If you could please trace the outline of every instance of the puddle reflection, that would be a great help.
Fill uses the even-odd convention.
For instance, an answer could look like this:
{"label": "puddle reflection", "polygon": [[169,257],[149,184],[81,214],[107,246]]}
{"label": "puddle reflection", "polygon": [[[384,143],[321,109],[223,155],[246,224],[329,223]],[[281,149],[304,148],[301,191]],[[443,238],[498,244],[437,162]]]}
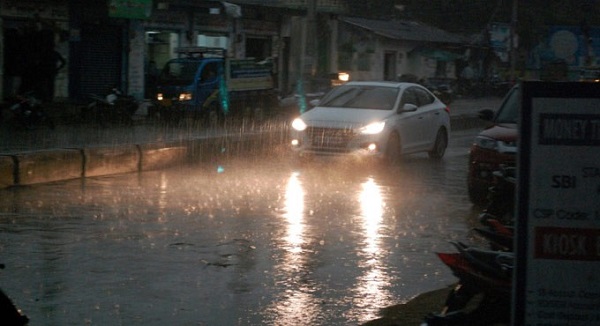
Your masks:
{"label": "puddle reflection", "polygon": [[315,289],[313,285],[303,283],[306,272],[307,253],[302,247],[305,243],[305,230],[304,211],[305,191],[300,180],[298,172],[292,172],[287,182],[285,190],[285,212],[283,216],[287,223],[285,241],[285,251],[282,263],[275,269],[283,271],[282,279],[286,288],[280,300],[274,301],[270,310],[274,311],[273,319],[275,324],[280,325],[305,324],[314,324],[316,319],[320,312],[319,300],[313,294]]}
{"label": "puddle reflection", "polygon": [[293,172],[288,181],[285,192],[285,208],[287,213],[284,215],[288,223],[287,228],[287,235],[285,239],[288,243],[289,247],[288,251],[291,253],[301,253],[302,251],[304,225],[304,199],[305,193],[300,180],[299,179],[299,172]]}
{"label": "puddle reflection", "polygon": [[359,195],[359,201],[361,209],[361,220],[364,233],[364,245],[361,249],[363,258],[358,264],[364,271],[362,275],[358,277],[354,297],[354,306],[362,308],[360,315],[354,316],[347,316],[351,320],[356,320],[365,321],[377,318],[378,308],[383,306],[388,301],[391,295],[387,289],[390,286],[391,278],[386,271],[385,265],[387,266],[385,251],[381,249],[381,236],[382,221],[384,214],[385,204],[381,188],[373,178],[368,178],[362,185],[362,189]]}

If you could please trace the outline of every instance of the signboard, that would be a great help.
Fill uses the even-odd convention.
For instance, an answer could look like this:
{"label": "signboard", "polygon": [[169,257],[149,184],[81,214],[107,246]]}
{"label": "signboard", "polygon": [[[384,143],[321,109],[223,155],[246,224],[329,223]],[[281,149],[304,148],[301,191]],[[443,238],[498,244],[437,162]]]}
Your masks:
{"label": "signboard", "polygon": [[152,10],[152,0],[109,0],[109,16],[117,18],[138,19],[147,19],[150,17]]}
{"label": "signboard", "polygon": [[522,88],[519,152],[517,243],[517,255],[513,304],[513,325],[600,325],[600,83],[524,82]]}
{"label": "signboard", "polygon": [[[510,24],[506,23],[492,23],[489,32],[490,44],[493,50],[498,57],[502,62],[509,62],[510,42]],[[515,35],[513,47],[514,45],[515,49],[518,45],[518,40]]]}
{"label": "signboard", "polygon": [[30,19],[36,15],[43,19],[50,19],[67,21],[69,17],[69,11],[68,2],[65,0],[32,0],[28,1],[18,0],[4,0],[0,2],[0,12],[3,17]]}

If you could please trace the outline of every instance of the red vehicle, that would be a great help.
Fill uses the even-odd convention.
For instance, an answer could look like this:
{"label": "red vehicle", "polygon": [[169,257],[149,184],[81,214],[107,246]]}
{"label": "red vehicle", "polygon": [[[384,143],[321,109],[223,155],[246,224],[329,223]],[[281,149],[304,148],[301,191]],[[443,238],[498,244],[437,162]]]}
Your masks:
{"label": "red vehicle", "polygon": [[480,111],[480,118],[490,122],[489,126],[479,133],[470,149],[467,182],[469,199],[475,204],[479,205],[487,203],[488,190],[494,183],[494,176],[493,172],[499,170],[501,165],[508,166],[515,166],[516,162],[518,131],[517,122],[520,103],[519,86],[514,86],[505,97],[497,113],[488,109]]}

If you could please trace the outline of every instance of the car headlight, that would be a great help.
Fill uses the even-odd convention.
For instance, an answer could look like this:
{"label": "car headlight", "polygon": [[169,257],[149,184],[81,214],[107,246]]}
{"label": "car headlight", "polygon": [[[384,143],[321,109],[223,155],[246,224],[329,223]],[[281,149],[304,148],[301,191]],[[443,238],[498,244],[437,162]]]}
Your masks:
{"label": "car headlight", "polygon": [[360,128],[360,132],[363,134],[377,134],[383,131],[383,130],[385,126],[385,122],[375,122]]}
{"label": "car headlight", "polygon": [[475,145],[485,149],[496,150],[498,146],[497,141],[494,139],[486,137],[481,136],[477,136],[475,139]]}
{"label": "car headlight", "polygon": [[164,98],[162,93],[158,93],[156,97],[158,101],[162,101]]}
{"label": "car headlight", "polygon": [[301,119],[299,118],[297,118],[293,120],[292,124],[292,128],[298,131],[302,131],[306,129],[307,127],[306,123]]}
{"label": "car headlight", "polygon": [[192,100],[192,95],[193,94],[185,92],[187,93],[181,93],[179,96],[179,101],[187,101]]}

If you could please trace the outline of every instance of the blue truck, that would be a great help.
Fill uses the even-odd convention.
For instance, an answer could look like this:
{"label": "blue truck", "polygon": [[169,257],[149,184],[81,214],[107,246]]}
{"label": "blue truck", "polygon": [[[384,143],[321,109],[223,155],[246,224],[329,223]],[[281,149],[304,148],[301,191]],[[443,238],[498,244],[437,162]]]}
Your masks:
{"label": "blue truck", "polygon": [[236,59],[228,58],[226,50],[219,48],[195,47],[185,47],[176,49],[178,57],[170,60],[164,65],[158,78],[156,86],[155,109],[157,114],[166,121],[176,121],[184,117],[191,117],[201,119],[210,124],[218,123],[229,117],[237,117],[241,116],[255,120],[262,120],[273,114],[278,102],[272,71],[272,64],[267,61],[257,61],[253,59]]}

